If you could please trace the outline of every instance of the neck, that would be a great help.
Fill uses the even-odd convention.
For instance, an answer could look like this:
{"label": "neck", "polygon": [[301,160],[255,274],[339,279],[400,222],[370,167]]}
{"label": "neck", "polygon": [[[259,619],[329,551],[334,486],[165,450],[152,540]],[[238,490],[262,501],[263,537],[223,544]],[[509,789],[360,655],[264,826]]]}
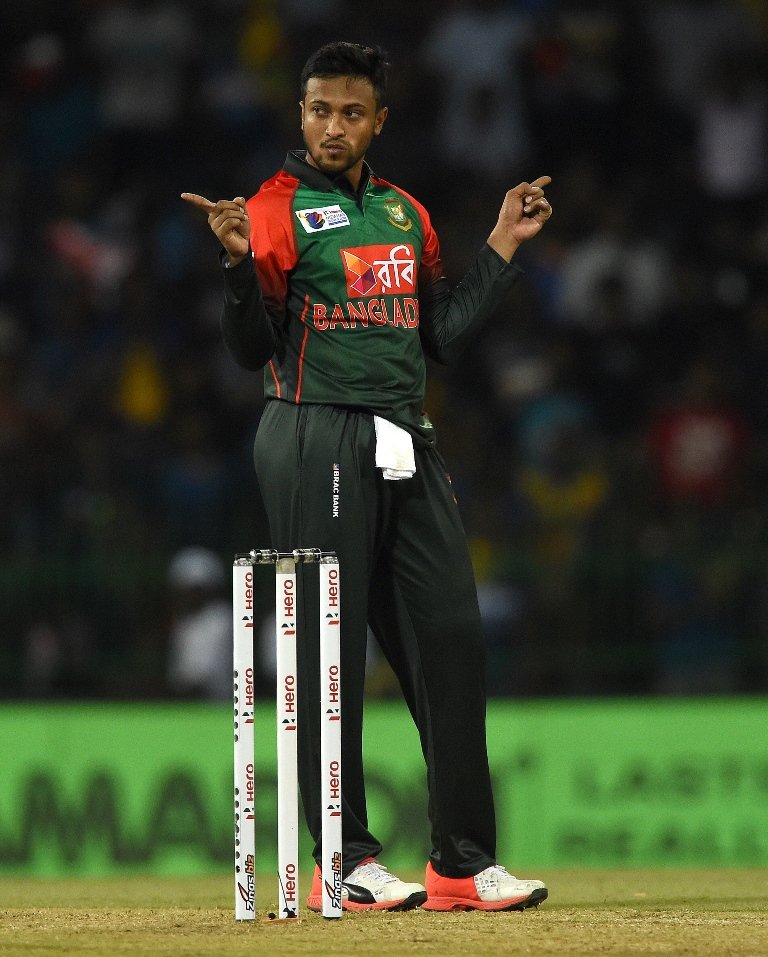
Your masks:
{"label": "neck", "polygon": [[338,176],[334,176],[321,168],[314,160],[307,149],[305,156],[305,160],[308,164],[319,170],[332,180],[346,179],[350,185],[353,192],[357,192],[359,188],[362,176],[363,166],[363,160],[359,161],[357,164]]}

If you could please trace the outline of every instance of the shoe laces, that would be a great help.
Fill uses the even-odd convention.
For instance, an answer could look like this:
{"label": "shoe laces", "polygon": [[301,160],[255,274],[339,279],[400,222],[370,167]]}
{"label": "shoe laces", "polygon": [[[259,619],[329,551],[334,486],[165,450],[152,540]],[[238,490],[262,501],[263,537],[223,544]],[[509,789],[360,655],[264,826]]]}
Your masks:
{"label": "shoe laces", "polygon": [[371,860],[361,864],[350,873],[346,880],[354,883],[353,878],[357,879],[364,878],[374,880],[382,884],[396,881],[399,879],[389,872],[386,867],[382,865],[377,861]]}
{"label": "shoe laces", "polygon": [[486,888],[507,881],[517,881],[516,877],[510,874],[504,866],[496,864],[486,868],[475,876],[476,885],[480,888]]}

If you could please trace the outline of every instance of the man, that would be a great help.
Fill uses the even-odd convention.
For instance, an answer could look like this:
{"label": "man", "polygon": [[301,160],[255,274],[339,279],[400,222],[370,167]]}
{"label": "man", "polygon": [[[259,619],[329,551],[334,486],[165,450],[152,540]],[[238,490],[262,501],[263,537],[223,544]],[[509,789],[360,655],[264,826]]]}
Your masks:
{"label": "man", "polygon": [[[246,369],[264,369],[266,404],[255,443],[255,464],[268,516],[273,547],[281,551],[309,544],[338,552],[342,577],[343,811],[344,907],[348,909],[524,909],[548,896],[542,881],[519,881],[496,863],[494,810],[485,742],[484,649],[475,586],[463,529],[430,421],[424,412],[425,355],[444,362],[458,355],[512,284],[518,270],[509,263],[520,243],[537,234],[552,212],[543,192],[548,176],[507,192],[497,223],[461,284],[452,292],[442,272],[438,241],[426,210],[409,195],[373,174],[364,158],[385,123],[386,62],[381,50],[340,42],[323,47],[310,57],[302,72],[300,114],[306,151],[288,153],[285,166],[250,199],[214,202],[187,192],[182,197],[204,212],[222,247],[225,288],[223,335],[232,355]],[[376,860],[383,848],[368,829],[362,759],[363,683],[368,623],[399,680],[418,729],[427,766],[432,848],[424,885],[400,881]],[[299,638],[300,726],[300,785],[308,826],[315,840],[314,860],[320,861],[318,649],[311,635]],[[317,867],[308,907],[320,910],[321,876]],[[317,600],[306,577],[303,601]]]}

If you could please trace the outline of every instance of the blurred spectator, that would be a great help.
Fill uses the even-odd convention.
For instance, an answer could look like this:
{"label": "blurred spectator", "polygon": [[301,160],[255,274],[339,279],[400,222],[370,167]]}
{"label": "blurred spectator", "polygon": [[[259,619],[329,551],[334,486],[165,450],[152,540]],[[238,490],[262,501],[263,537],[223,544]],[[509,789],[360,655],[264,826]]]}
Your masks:
{"label": "blurred spectator", "polygon": [[225,598],[225,578],[221,560],[213,551],[199,547],[190,547],[177,552],[172,559],[168,572],[168,582],[171,590],[172,616],[168,663],[168,684],[172,691],[179,696],[218,699],[230,698],[232,687],[231,647],[232,623],[232,603]]}
{"label": "blurred spectator", "polygon": [[744,4],[730,0],[657,0],[644,8],[645,27],[656,55],[651,61],[655,64],[660,102],[669,101],[681,114],[689,115],[696,105],[711,67],[725,50],[742,47],[752,34],[754,26]]}
{"label": "blurred spectator", "polygon": [[80,69],[77,61],[80,51],[67,44],[63,37],[53,32],[41,32],[31,37],[21,48],[16,67],[16,93],[22,105],[22,127],[20,133],[20,153],[25,165],[41,190],[48,189],[52,175],[86,157],[95,144],[101,131],[94,87]]}
{"label": "blurred spectator", "polygon": [[[523,96],[527,125],[535,139],[537,153],[548,168],[559,170],[575,156],[589,151],[590,161],[602,171],[634,161],[632,152],[645,85],[645,64],[637,53],[637,30],[632,5],[610,5],[594,2],[548,4],[548,15],[535,19],[523,56]],[[602,143],[599,151],[593,149],[596,142]]]}
{"label": "blurred spectator", "polygon": [[716,369],[708,362],[694,361],[684,376],[678,395],[667,405],[657,410],[649,423],[649,451],[662,505],[673,508],[679,504],[688,504],[705,510],[739,501],[743,488],[744,471],[749,445],[749,434],[742,416],[723,393],[723,384]]}
{"label": "blurred spectator", "polygon": [[722,537],[721,527],[708,539],[704,528],[684,520],[664,529],[658,527],[651,532],[654,542],[647,554],[644,601],[648,612],[648,628],[646,639],[655,652],[656,664],[650,690],[663,694],[727,694],[739,690],[742,674],[739,644],[744,620],[741,586],[744,571],[735,552]]}
{"label": "blurred spectator", "polygon": [[750,44],[722,55],[713,63],[694,111],[696,141],[694,146],[699,186],[702,197],[700,221],[716,223],[725,212],[736,217],[742,230],[753,224],[761,209],[760,200],[768,181],[765,166],[765,158],[768,151],[768,79],[762,60],[763,51]]}
{"label": "blurred spectator", "polygon": [[90,52],[98,65],[99,116],[109,137],[111,174],[119,180],[121,174],[135,176],[138,171],[151,172],[155,178],[163,172],[171,173],[170,163],[178,156],[183,122],[187,108],[190,76],[197,52],[199,36],[195,20],[188,6],[171,0],[110,0],[100,5],[89,25],[88,40]]}
{"label": "blurred spectator", "polygon": [[639,325],[655,321],[663,307],[670,283],[668,251],[660,240],[655,238],[640,221],[641,210],[630,191],[611,191],[597,183],[596,206],[592,215],[593,222],[587,234],[573,241],[565,253],[562,265],[560,297],[557,307],[559,322],[577,325],[599,335],[603,332],[606,314],[600,307],[607,280],[615,280],[625,292],[624,299],[627,310],[623,320],[628,325]]}
{"label": "blurred spectator", "polygon": [[761,459],[768,461],[765,457],[768,446],[768,380],[764,372],[768,366],[768,289],[756,295],[749,305],[747,315],[750,349],[743,366],[742,373],[745,379],[747,400],[746,405],[750,425],[754,429],[756,438],[762,447]]}
{"label": "blurred spectator", "polygon": [[34,505],[40,506],[39,496],[41,492],[35,479],[39,473],[34,467],[34,458],[39,449],[34,441],[35,423],[20,395],[20,385],[23,381],[26,368],[24,337],[19,322],[11,312],[4,309],[0,311],[0,546],[6,555],[23,546],[32,534]]}
{"label": "blurred spectator", "polygon": [[487,688],[489,696],[506,696],[524,693],[531,687],[531,663],[526,653],[525,640],[525,617],[528,612],[529,599],[521,582],[509,567],[507,543],[487,537],[476,537],[470,541],[470,549],[477,582],[478,600],[487,642]]}
{"label": "blurred spectator", "polygon": [[511,170],[520,169],[530,154],[529,135],[525,122],[524,94],[521,85],[520,54],[531,32],[531,17],[514,6],[495,0],[454,0],[448,10],[439,15],[426,36],[422,50],[423,63],[440,77],[440,103],[435,113],[437,146],[442,161],[456,172],[473,177],[491,176],[498,182],[507,182]]}
{"label": "blurred spectator", "polygon": [[160,513],[167,531],[172,541],[182,543],[198,541],[210,546],[216,545],[229,525],[228,517],[231,507],[227,463],[216,441],[213,421],[208,410],[201,408],[178,410],[170,424],[171,447],[158,468],[159,498]]}
{"label": "blurred spectator", "polygon": [[611,478],[607,470],[602,437],[590,407],[569,385],[562,366],[551,389],[529,399],[520,409],[516,419],[518,455],[510,485],[511,522],[508,533],[513,540],[524,543],[530,564],[526,589],[532,630],[519,656],[521,666],[528,669],[529,687],[583,694],[594,679],[588,665],[588,648],[595,640],[591,633],[591,607],[583,601],[584,583],[595,526],[609,499]]}
{"label": "blurred spectator", "polygon": [[89,697],[98,687],[97,667],[99,659],[97,654],[95,630],[92,622],[73,600],[72,596],[55,598],[51,595],[50,607],[37,616],[24,638],[24,661],[22,685],[24,693],[32,697],[66,696]]}
{"label": "blurred spectator", "polygon": [[629,292],[621,275],[607,274],[595,289],[592,321],[588,329],[582,330],[573,338],[573,349],[580,362],[580,370],[585,386],[585,394],[590,399],[601,428],[612,438],[623,438],[634,433],[645,419],[647,412],[647,395],[651,393],[657,377],[655,339],[658,335],[657,325],[649,322],[639,326],[626,320],[633,311]]}
{"label": "blurred spectator", "polygon": [[724,693],[738,690],[741,677],[740,644],[744,639],[745,614],[746,556],[736,536],[745,499],[745,468],[749,460],[752,437],[740,411],[732,404],[720,372],[710,361],[694,359],[684,374],[677,395],[651,417],[648,442],[657,499],[656,516],[645,533],[647,561],[644,579],[644,596],[657,657],[655,689],[663,693]]}

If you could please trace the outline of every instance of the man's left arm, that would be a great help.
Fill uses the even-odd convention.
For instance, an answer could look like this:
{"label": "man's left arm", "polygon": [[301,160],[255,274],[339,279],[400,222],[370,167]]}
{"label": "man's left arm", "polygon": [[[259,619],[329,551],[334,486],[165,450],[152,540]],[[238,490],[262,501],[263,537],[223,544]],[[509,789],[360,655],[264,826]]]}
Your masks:
{"label": "man's left arm", "polygon": [[520,244],[536,235],[551,215],[552,209],[544,194],[544,187],[551,181],[549,177],[541,177],[532,183],[523,183],[506,193],[496,225],[473,263],[459,284],[452,290],[439,265],[439,248],[433,232],[425,247],[427,258],[422,267],[419,289],[421,338],[425,353],[438,362],[449,363],[458,357],[499,304],[505,293],[514,283],[522,271],[511,261]]}

